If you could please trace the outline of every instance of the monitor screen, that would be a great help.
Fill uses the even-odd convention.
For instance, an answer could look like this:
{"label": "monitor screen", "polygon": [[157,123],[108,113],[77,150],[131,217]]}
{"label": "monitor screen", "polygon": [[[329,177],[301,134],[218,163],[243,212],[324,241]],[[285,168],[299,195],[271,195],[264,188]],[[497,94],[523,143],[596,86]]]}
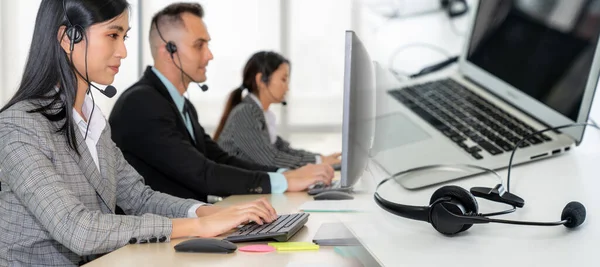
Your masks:
{"label": "monitor screen", "polygon": [[372,147],[374,131],[375,99],[375,87],[373,63],[366,49],[353,31],[346,31],[344,83],[342,147],[342,156],[341,183],[342,187],[350,187],[354,185],[362,175],[366,168],[369,157],[369,152]]}
{"label": "monitor screen", "polygon": [[600,0],[572,0],[566,1],[544,0],[486,0],[479,3],[467,56],[468,61],[575,122],[578,117],[596,48],[600,26]]}

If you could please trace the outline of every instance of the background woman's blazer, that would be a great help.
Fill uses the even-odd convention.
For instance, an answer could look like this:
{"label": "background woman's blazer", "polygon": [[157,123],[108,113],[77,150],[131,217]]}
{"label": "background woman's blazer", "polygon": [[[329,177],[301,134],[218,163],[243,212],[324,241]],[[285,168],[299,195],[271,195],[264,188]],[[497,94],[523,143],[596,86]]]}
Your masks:
{"label": "background woman's blazer", "polygon": [[246,96],[232,111],[229,116],[222,132],[218,140],[218,144],[227,152],[238,157],[264,165],[271,165],[283,168],[298,168],[310,163],[315,163],[317,154],[303,150],[291,148],[290,143],[278,136],[274,144],[271,143],[265,117],[262,109],[250,96]]}

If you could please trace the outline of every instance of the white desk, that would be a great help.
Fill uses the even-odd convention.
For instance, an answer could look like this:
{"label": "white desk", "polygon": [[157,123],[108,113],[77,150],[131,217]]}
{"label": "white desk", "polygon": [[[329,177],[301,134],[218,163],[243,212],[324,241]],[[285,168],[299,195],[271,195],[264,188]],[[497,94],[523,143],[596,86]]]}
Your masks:
{"label": "white desk", "polygon": [[[235,266],[285,266],[289,264],[297,264],[294,266],[346,266],[351,267],[372,266],[373,259],[369,257],[357,258],[352,255],[342,255],[335,251],[335,247],[327,246],[321,246],[319,250],[311,251],[273,252],[267,254],[236,251],[235,253],[229,254],[193,253],[177,253],[173,247],[187,238],[173,240],[169,243],[144,244],[128,245],[85,265],[90,267],[99,266]],[[304,193],[287,193],[274,195],[252,195],[232,196],[216,204],[220,206],[226,206],[238,203],[247,202],[265,196],[280,214],[285,214],[298,212],[298,207],[313,198]],[[322,223],[338,222],[337,213],[311,213],[307,223],[289,242],[311,242],[317,231]],[[252,243],[238,243],[238,247],[258,243],[262,244],[266,242],[256,242]],[[349,251],[361,251],[359,247],[352,247]]]}
{"label": "white desk", "polygon": [[[577,200],[584,204],[587,210],[586,222],[574,231],[561,226],[547,227],[519,226],[500,224],[489,224],[475,225],[465,232],[453,237],[447,237],[440,234],[427,223],[405,219],[385,212],[371,200],[374,211],[367,217],[345,221],[347,225],[377,260],[386,266],[571,266],[593,266],[599,263],[600,257],[597,250],[600,245],[600,195],[598,191],[600,184],[597,166],[600,161],[600,132],[590,131],[581,146],[562,156],[533,163],[515,168],[511,186],[512,191],[526,200],[525,207],[512,214],[501,217],[514,220],[559,221],[563,207],[570,201]],[[433,188],[414,191],[408,191],[396,184],[391,183],[382,190],[382,195],[391,200],[406,204],[419,205],[427,205],[432,194],[439,186]],[[452,183],[467,189],[474,186],[493,186],[497,182],[488,176],[461,180]],[[478,199],[480,212],[496,211],[507,207],[486,200]],[[379,178],[383,176],[382,172],[375,170],[373,175]]]}

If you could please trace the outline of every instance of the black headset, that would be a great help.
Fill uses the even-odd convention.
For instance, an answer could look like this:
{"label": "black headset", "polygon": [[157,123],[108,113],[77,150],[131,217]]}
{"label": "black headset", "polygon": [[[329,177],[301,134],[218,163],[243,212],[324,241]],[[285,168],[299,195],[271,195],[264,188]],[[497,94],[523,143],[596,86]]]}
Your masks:
{"label": "black headset", "polygon": [[[194,79],[183,70],[181,66],[175,65],[174,54],[178,51],[177,46],[173,41],[167,41],[163,36],[159,28],[158,22],[158,18],[156,18],[153,22],[156,28],[158,34],[161,40],[166,43],[166,49],[168,53],[169,53],[174,65],[181,71],[182,75],[184,75],[188,77],[194,83]],[[196,83],[203,92],[205,92],[209,89],[207,85],[201,85],[198,83]],[[179,60],[180,65],[181,65],[181,60],[179,56],[180,55],[177,55]],[[183,78],[182,81],[183,83]]]}
{"label": "black headset", "polygon": [[[266,51],[262,53],[264,54],[263,55],[262,74],[261,80],[267,85],[268,85],[270,78],[267,74],[267,56],[270,55],[271,52]],[[277,101],[280,101],[283,106],[287,106],[287,102],[285,101],[285,97],[281,99],[277,99],[273,94],[270,89],[266,88],[268,89],[266,90],[273,99]]]}
{"label": "black headset", "polygon": [[[452,185],[441,187],[433,193],[427,206],[414,206],[391,202],[382,197],[378,192],[379,187],[390,180],[415,171],[426,170],[439,166],[428,166],[416,168],[397,173],[383,180],[378,184],[374,194],[374,200],[381,208],[395,215],[414,220],[428,222],[440,233],[451,236],[462,232],[472,227],[473,224],[496,223],[537,226],[552,226],[563,225],[568,228],[574,228],[580,226],[586,219],[586,210],[583,204],[575,201],[570,202],[563,208],[560,221],[550,222],[517,221],[489,218],[493,216],[506,214],[516,210],[516,206],[521,208],[525,205],[523,199],[509,192],[512,162],[516,149],[513,149],[508,166],[507,185],[506,191],[501,183],[493,188],[475,187],[468,191],[461,187]],[[484,198],[496,202],[512,205],[513,209],[508,211],[486,214],[479,213],[476,197]],[[545,129],[531,134],[522,138],[514,147],[518,148],[527,138],[549,131],[554,131],[575,126],[591,126],[600,129],[595,123],[576,123]],[[494,173],[496,172],[482,167],[471,165],[463,165],[485,171]]]}
{"label": "black headset", "polygon": [[[74,50],[74,45],[81,42],[84,37],[84,29],[79,25],[74,25],[69,18],[66,5],[66,0],[62,0],[65,15],[67,22],[65,33],[70,41],[70,62],[72,66],[73,64],[72,58],[72,54]],[[90,86],[95,88],[99,91],[104,95],[111,98],[115,95],[117,91],[115,87],[111,85],[107,86],[104,90],[102,90],[94,85],[88,80],[87,75],[87,59],[86,61],[86,76],[84,76],[73,66],[73,70],[76,72],[87,82],[88,86],[88,92],[92,95],[92,100],[94,101],[90,115],[88,119],[85,137],[84,136],[84,140],[87,139],[89,129],[95,108],[95,101],[92,94],[90,90]],[[98,197],[107,208],[110,211],[114,214],[115,212],[113,208],[107,203],[97,190],[94,190]],[[86,51],[86,58],[87,56],[87,49]]]}
{"label": "black headset", "polygon": [[[79,43],[83,40],[84,36],[84,32],[83,28],[79,25],[74,25],[69,18],[66,5],[66,0],[62,0],[65,16],[67,21],[66,30],[65,32],[70,41],[70,53],[72,54],[75,44]],[[116,95],[117,91],[115,87],[111,85],[109,85],[103,90],[99,88],[94,85],[85,77],[74,68],[75,71],[84,79],[85,79],[89,86],[93,87],[99,91],[104,95],[110,98],[114,97]],[[86,62],[86,69],[87,67],[87,60]],[[72,63],[72,57],[71,59],[71,65]]]}
{"label": "black headset", "polygon": [[66,34],[70,41],[70,52],[73,52],[74,48],[74,45],[82,41],[83,37],[83,35],[79,28],[79,25],[73,25],[70,20],[68,16],[68,14],[66,6],[66,0],[63,0],[63,6],[65,14],[66,19],[68,24],[66,30]]}
{"label": "black headset", "polygon": [[446,10],[446,12],[450,18],[453,18],[461,16],[467,13],[469,9],[469,7],[466,1],[467,0],[440,0],[442,8]]}

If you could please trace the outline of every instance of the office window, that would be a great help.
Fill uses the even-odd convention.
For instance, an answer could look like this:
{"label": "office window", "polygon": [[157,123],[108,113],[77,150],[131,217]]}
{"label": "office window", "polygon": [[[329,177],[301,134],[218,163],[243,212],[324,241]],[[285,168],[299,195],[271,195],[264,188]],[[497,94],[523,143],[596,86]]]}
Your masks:
{"label": "office window", "polygon": [[309,0],[296,1],[292,0],[289,4],[289,55],[292,65],[291,82],[287,109],[289,126],[293,129],[301,130],[306,127],[310,127],[314,129],[322,127],[329,128],[333,126],[341,129],[342,111],[345,31],[352,28],[352,1],[331,1]]}
{"label": "office window", "polygon": [[[200,1],[205,11],[205,21],[211,38],[210,47],[215,57],[209,64],[207,71],[208,79],[206,83],[209,87],[208,92],[202,92],[195,84],[191,84],[188,91],[189,97],[198,111],[200,123],[207,129],[208,133],[212,134],[218,123],[230,92],[241,84],[242,70],[246,62],[252,54],[260,50],[280,51],[279,6],[279,0],[230,0],[208,1]],[[148,22],[143,28],[143,41],[146,42],[152,16],[161,9],[172,3],[180,1],[170,0],[166,1],[144,1],[143,12],[144,21]],[[143,66],[150,65],[153,63],[149,47],[143,46]]]}

